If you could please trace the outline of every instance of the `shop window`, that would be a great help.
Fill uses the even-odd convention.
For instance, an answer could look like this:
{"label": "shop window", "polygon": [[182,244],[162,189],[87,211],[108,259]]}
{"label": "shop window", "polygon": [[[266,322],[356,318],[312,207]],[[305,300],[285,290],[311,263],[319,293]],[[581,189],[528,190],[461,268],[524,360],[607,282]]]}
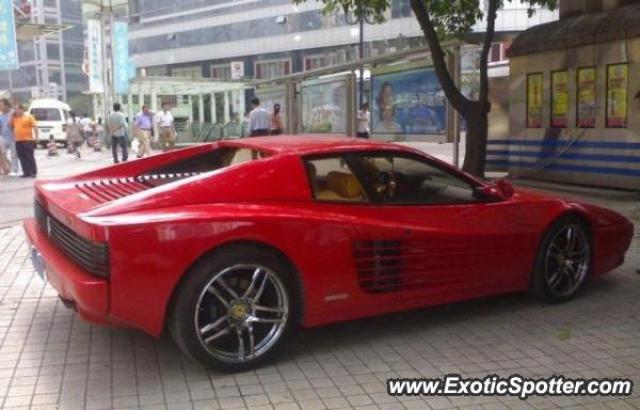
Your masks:
{"label": "shop window", "polygon": [[171,70],[171,72],[173,77],[194,78],[202,78],[202,70],[200,66],[194,66],[192,67],[175,68]]}
{"label": "shop window", "polygon": [[211,74],[211,78],[223,80],[231,80],[231,67],[230,63],[226,64],[212,65],[210,70]]}
{"label": "shop window", "polygon": [[628,64],[623,63],[621,64],[613,64],[607,66],[606,122],[606,127],[611,128],[627,128],[627,112],[628,90]]}
{"label": "shop window", "polygon": [[559,128],[563,128],[567,127],[568,123],[569,102],[568,81],[569,76],[567,70],[560,70],[551,72],[551,127]]}
{"label": "shop window", "polygon": [[533,73],[527,75],[527,128],[543,128],[543,73]]}
{"label": "shop window", "polygon": [[596,123],[596,71],[595,67],[585,67],[577,69],[577,90],[576,125],[580,128],[594,128]]}
{"label": "shop window", "polygon": [[255,63],[255,79],[270,79],[280,77],[291,73],[291,61],[288,59],[284,60],[261,61]]}

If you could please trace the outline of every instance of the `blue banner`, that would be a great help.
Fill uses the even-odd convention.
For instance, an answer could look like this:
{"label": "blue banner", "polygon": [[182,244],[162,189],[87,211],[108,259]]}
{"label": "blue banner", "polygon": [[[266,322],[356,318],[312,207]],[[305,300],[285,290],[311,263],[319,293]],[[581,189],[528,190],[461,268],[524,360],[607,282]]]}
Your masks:
{"label": "blue banner", "polygon": [[15,24],[13,10],[13,0],[0,0],[0,70],[15,70],[19,68],[17,51],[16,34]]}
{"label": "blue banner", "polygon": [[426,135],[445,134],[447,130],[447,112],[446,99],[433,69],[428,67],[397,72],[374,75],[372,79],[372,99],[371,103],[372,121],[372,133],[382,135],[391,134]]}
{"label": "blue banner", "polygon": [[129,89],[129,81],[131,78],[131,62],[129,57],[128,40],[128,27],[126,22],[114,22],[113,35],[114,69],[115,92],[118,94],[127,94]]}

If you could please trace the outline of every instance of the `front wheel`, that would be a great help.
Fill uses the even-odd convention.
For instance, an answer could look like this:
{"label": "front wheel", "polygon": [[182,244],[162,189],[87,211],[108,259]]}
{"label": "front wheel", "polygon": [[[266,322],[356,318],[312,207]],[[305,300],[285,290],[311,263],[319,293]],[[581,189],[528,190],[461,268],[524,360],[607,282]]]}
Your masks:
{"label": "front wheel", "polygon": [[584,285],[591,271],[591,259],[592,253],[590,235],[586,225],[576,217],[563,217],[554,223],[545,235],[537,255],[535,268],[530,289],[534,296],[545,301],[554,302],[560,302],[568,300],[574,297]]}
{"label": "front wheel", "polygon": [[169,329],[178,346],[186,353],[198,361],[223,371],[241,371],[256,367],[273,356],[285,341],[297,320],[298,314],[298,293],[294,289],[293,272],[278,256],[260,248],[248,247],[237,247],[216,252],[197,263],[179,287],[169,319]]}

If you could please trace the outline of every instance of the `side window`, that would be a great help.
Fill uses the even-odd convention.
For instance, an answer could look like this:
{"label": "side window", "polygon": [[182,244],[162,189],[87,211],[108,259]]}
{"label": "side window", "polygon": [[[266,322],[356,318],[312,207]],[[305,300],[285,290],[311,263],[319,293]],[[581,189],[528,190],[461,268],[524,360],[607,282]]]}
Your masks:
{"label": "side window", "polygon": [[340,157],[327,158],[306,160],[305,165],[311,186],[315,199],[319,201],[364,203],[369,202],[361,184],[344,159]]}
{"label": "side window", "polygon": [[466,181],[425,161],[408,157],[381,154],[355,157],[355,165],[362,174],[365,185],[375,198],[377,202],[389,204],[410,204],[439,205],[462,204],[476,202],[473,186]]}

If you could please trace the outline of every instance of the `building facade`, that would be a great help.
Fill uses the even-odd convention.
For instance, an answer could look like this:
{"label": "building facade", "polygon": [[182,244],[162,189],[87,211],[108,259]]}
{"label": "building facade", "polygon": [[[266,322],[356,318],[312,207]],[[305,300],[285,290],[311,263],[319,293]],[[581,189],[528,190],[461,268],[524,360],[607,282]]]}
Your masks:
{"label": "building facade", "polygon": [[636,1],[563,1],[561,3],[561,17],[559,21],[533,27],[518,36],[510,49],[510,77],[509,81],[510,109],[509,138],[494,138],[488,142],[488,163],[491,168],[529,177],[554,181],[636,190],[640,189],[640,49],[640,4]]}
{"label": "building facade", "polygon": [[[245,79],[269,79],[297,72],[353,61],[358,57],[359,28],[342,13],[327,15],[321,12],[322,2],[310,1],[295,6],[291,0],[130,0],[130,51],[142,74],[231,79],[231,61],[242,62]],[[369,57],[395,52],[423,45],[423,37],[418,24],[412,13],[409,0],[392,0],[384,24],[365,25],[363,55]],[[527,6],[518,0],[507,4],[500,14],[496,25],[499,31],[521,31],[532,25],[556,19],[558,13],[540,9],[531,18],[527,14]],[[491,55],[497,59],[504,59],[504,47],[497,44]],[[484,23],[480,22],[476,30],[483,30]]]}
{"label": "building facade", "polygon": [[19,101],[27,101],[37,96],[56,98],[67,102],[76,107],[87,107],[87,98],[82,94],[86,89],[86,77],[82,72],[84,38],[80,0],[32,0],[30,21],[39,24],[49,24],[65,26],[65,30],[28,40],[18,42],[19,70],[7,72],[0,72],[0,89],[8,89]]}

